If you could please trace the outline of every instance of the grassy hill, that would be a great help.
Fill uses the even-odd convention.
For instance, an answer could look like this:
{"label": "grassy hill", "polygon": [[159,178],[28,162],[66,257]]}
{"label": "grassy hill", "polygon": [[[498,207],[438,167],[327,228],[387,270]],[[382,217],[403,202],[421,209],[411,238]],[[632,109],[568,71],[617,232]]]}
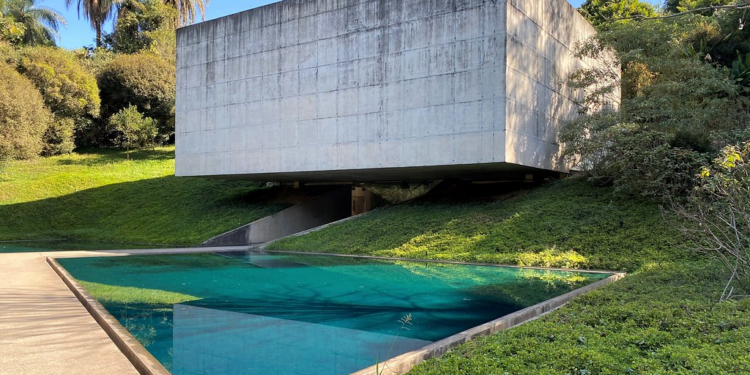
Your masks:
{"label": "grassy hill", "polygon": [[307,235],[285,239],[270,245],[270,249],[381,255],[511,264],[621,270],[630,272],[625,279],[572,301],[563,308],[527,324],[461,345],[444,356],[418,365],[411,374],[575,374],[750,374],[750,300],[717,303],[728,274],[720,265],[679,248],[682,240],[665,222],[656,203],[633,197],[616,196],[610,189],[595,188],[581,181],[568,180],[554,183],[528,192],[498,198],[466,190],[460,194],[470,198],[456,199],[456,195],[445,194],[379,210]]}
{"label": "grassy hill", "polygon": [[118,243],[196,245],[213,236],[281,210],[292,204],[295,196],[286,197],[275,190],[253,182],[174,177],[174,147],[133,152],[130,160],[126,160],[124,151],[115,150],[98,150],[50,158],[12,162],[0,168],[0,241],[54,239],[88,243]]}

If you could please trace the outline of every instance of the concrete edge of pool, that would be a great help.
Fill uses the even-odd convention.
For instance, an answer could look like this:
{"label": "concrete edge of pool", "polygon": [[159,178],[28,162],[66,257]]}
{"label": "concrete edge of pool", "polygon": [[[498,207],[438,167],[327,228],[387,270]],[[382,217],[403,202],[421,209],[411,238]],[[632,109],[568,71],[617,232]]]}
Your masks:
{"label": "concrete edge of pool", "polygon": [[47,262],[52,268],[61,278],[95,320],[112,340],[118,348],[133,365],[140,374],[157,375],[170,375],[171,373],[144,347],[92,296],[52,257],[47,257]]}
{"label": "concrete edge of pool", "polygon": [[526,323],[553,311],[561,307],[574,298],[610,283],[619,280],[624,277],[626,273],[614,273],[609,277],[598,281],[565,294],[526,308],[451,336],[428,345],[420,349],[403,354],[378,364],[356,372],[349,375],[390,375],[403,374],[411,370],[415,365],[428,359],[440,357],[449,350],[476,337],[488,335]]}
{"label": "concrete edge of pool", "polygon": [[392,375],[406,373],[420,362],[443,355],[449,350],[476,337],[487,335],[531,321],[557,309],[576,297],[623,278],[627,273],[596,270],[579,270],[558,268],[526,267],[479,263],[370,256],[301,252],[260,250],[246,247],[235,247],[178,249],[165,249],[152,252],[111,250],[113,251],[57,253],[46,257],[48,263],[112,340],[119,349],[141,374],[167,375],[171,373],[144,347],[93,297],[57,262],[54,258],[73,258],[119,256],[181,254],[236,251],[256,251],[262,253],[295,254],[364,258],[374,259],[474,265],[561,271],[612,274],[606,278],[564,294],[453,335],[416,350],[408,352],[349,375]]}

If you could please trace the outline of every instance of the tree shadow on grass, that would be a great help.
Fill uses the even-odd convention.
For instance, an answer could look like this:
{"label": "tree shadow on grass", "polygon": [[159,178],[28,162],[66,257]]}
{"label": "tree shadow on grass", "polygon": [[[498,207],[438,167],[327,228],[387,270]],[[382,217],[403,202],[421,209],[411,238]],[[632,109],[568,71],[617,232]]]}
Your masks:
{"label": "tree shadow on grass", "polygon": [[103,186],[49,199],[0,206],[0,241],[44,239],[61,239],[85,242],[140,243],[154,244],[197,245],[208,238],[280,211],[292,205],[277,197],[284,194],[283,190],[265,188],[262,183],[167,176],[160,178],[149,179]]}

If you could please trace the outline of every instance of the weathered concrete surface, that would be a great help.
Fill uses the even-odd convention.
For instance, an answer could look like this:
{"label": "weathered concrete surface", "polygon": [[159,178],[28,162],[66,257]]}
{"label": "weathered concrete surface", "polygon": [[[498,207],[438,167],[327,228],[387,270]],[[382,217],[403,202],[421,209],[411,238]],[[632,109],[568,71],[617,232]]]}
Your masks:
{"label": "weathered concrete surface", "polygon": [[348,186],[325,194],[311,201],[294,206],[275,214],[258,220],[254,222],[212,238],[203,243],[207,246],[230,246],[256,244],[268,242],[303,231],[346,218],[351,215],[351,190]]}
{"label": "weathered concrete surface", "polygon": [[176,169],[177,176],[232,176],[258,180],[357,181],[431,179],[495,175],[520,166],[560,171],[569,169],[560,162],[556,138],[561,122],[577,116],[573,100],[579,94],[567,85],[568,74],[584,63],[571,54],[575,43],[593,34],[595,30],[564,0],[349,0],[288,0],[178,30]]}
{"label": "weathered concrete surface", "polygon": [[3,278],[0,288],[0,374],[138,374],[136,370],[89,314],[70,290],[47,264],[44,257],[38,253],[0,254],[0,274]]}

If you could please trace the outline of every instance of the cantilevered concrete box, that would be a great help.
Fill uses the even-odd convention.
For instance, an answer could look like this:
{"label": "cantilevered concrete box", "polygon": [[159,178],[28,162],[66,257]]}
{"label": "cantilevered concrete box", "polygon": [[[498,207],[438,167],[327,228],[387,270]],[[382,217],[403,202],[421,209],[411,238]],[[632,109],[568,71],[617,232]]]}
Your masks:
{"label": "cantilevered concrete box", "polygon": [[270,181],[368,181],[432,179],[455,177],[486,178],[509,171],[522,171],[529,168],[566,172],[568,167],[560,162],[556,137],[561,124],[577,115],[573,100],[578,94],[566,84],[569,73],[587,62],[577,60],[572,53],[576,43],[594,34],[593,28],[564,0],[288,0],[178,30],[176,169],[177,176],[218,176]]}

